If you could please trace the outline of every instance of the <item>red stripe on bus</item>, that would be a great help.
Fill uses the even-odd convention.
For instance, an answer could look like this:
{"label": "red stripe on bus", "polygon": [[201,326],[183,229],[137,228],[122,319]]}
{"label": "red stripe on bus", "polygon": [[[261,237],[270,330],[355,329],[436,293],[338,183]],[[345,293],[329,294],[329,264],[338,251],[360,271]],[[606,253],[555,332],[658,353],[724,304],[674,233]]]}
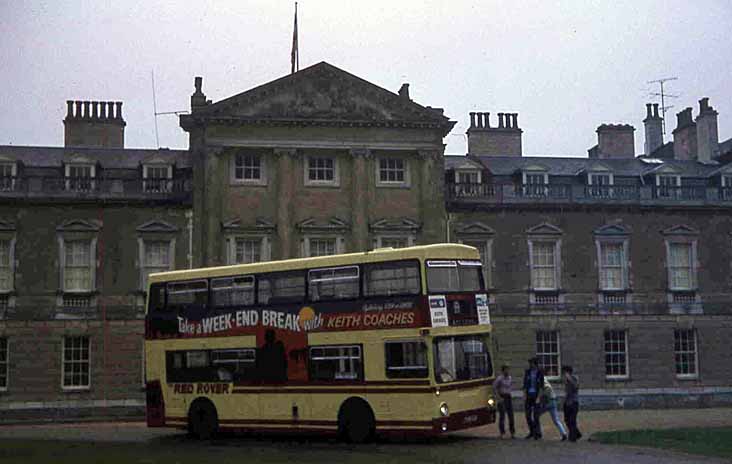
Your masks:
{"label": "red stripe on bus", "polygon": [[[403,385],[430,385],[430,380],[388,380],[386,381],[362,381],[358,382],[348,381],[335,381],[327,382],[319,381],[315,382],[299,381],[291,381],[279,384],[271,384],[272,387],[307,386],[305,387],[328,386],[365,386],[378,385],[382,386]],[[247,387],[249,386],[256,387],[271,386],[255,382],[240,382],[234,382],[234,387]]]}
{"label": "red stripe on bus", "polygon": [[401,393],[429,393],[433,392],[433,387],[417,388],[413,387],[409,388],[394,388],[390,389],[386,388],[357,388],[307,388],[285,389],[234,389],[231,394],[281,394],[304,393],[322,394],[343,393],[388,393],[392,394]]}

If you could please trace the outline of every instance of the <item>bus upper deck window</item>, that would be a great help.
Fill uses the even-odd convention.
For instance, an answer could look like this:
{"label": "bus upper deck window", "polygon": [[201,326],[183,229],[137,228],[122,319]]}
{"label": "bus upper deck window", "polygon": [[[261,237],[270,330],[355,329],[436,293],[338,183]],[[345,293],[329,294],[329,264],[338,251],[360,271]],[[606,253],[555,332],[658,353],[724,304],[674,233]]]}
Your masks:
{"label": "bus upper deck window", "polygon": [[165,284],[151,284],[149,292],[150,290],[148,305],[148,314],[150,314],[165,311]]}
{"label": "bus upper deck window", "polygon": [[186,308],[195,307],[206,310],[208,302],[208,283],[204,280],[196,280],[198,281],[178,282],[173,282],[168,284],[167,289],[167,307],[179,309]]}

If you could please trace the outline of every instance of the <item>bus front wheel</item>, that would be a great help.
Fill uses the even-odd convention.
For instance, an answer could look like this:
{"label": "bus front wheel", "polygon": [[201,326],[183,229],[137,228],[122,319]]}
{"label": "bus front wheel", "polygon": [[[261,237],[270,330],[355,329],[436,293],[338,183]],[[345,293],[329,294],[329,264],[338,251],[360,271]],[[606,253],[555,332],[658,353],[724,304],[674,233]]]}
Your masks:
{"label": "bus front wheel", "polygon": [[212,438],[218,430],[218,418],[216,409],[210,401],[204,399],[200,399],[193,402],[190,408],[188,416],[188,428],[191,435],[201,440],[206,440]]}
{"label": "bus front wheel", "polygon": [[375,427],[375,420],[373,412],[368,404],[364,400],[357,398],[351,398],[342,405],[339,414],[339,431],[341,436],[347,441],[351,443],[363,443],[368,441],[373,438]]}

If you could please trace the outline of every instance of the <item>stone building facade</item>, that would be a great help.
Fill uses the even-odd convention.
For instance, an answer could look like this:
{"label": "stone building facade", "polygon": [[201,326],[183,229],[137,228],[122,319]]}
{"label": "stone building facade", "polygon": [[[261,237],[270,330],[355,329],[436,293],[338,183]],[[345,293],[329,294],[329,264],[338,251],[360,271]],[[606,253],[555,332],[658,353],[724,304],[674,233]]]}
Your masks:
{"label": "stone building facade", "polygon": [[154,271],[310,256],[451,241],[476,245],[483,255],[496,332],[496,362],[514,364],[516,375],[529,356],[539,355],[550,375],[562,364],[573,364],[582,377],[587,404],[610,406],[714,404],[730,401],[732,380],[724,368],[732,359],[725,342],[732,330],[730,263],[732,251],[732,142],[717,142],[716,111],[703,99],[697,120],[682,112],[673,142],[664,144],[657,110],[650,106],[644,123],[649,156],[635,157],[631,125],[602,125],[588,158],[523,157],[517,113],[500,113],[492,126],[489,113],[471,113],[467,156],[445,157],[443,140],[454,125],[440,110],[412,102],[407,84],[392,93],[324,62],[215,103],[206,98],[201,77],[195,79],[190,113],[180,117],[180,125],[189,135],[189,151],[125,149],[121,103],[71,101],[65,121],[64,148],[0,146],[0,414],[5,420],[83,415],[140,414],[143,405],[142,346],[145,276]]}
{"label": "stone building facade", "polygon": [[191,114],[181,116],[181,127],[188,132],[194,175],[194,253],[197,265],[207,266],[263,259],[282,259],[370,249],[378,246],[432,243],[444,240],[443,163],[443,140],[454,124],[438,109],[421,106],[410,99],[407,84],[397,94],[385,90],[324,62],[219,102],[210,103],[202,92],[202,79],[196,78],[196,90],[191,99]]}
{"label": "stone building facade", "polygon": [[57,148],[43,147],[0,146],[0,310],[0,416],[5,420],[19,420],[31,417],[62,417],[92,414],[105,415],[140,413],[143,404],[142,353],[145,278],[149,272],[187,267],[191,202],[191,176],[187,151],[124,149],[123,142],[124,123],[120,102],[109,104],[110,113],[103,111],[108,102],[69,102],[69,113],[64,121],[66,146]]}
{"label": "stone building facade", "polygon": [[[477,246],[484,256],[485,274],[491,293],[499,359],[522,369],[529,357],[538,356],[545,370],[554,377],[562,364],[572,364],[583,379],[583,402],[604,407],[729,404],[732,399],[732,376],[722,367],[732,363],[732,354],[726,341],[732,332],[732,282],[729,273],[732,256],[732,165],[688,149],[689,132],[684,137],[685,155],[679,158],[634,157],[633,126],[602,124],[598,130],[598,145],[590,149],[590,158],[521,157],[492,153],[469,147],[468,157],[446,157],[446,202],[452,240]],[[703,140],[709,153],[719,152],[715,119],[709,128],[694,134],[695,141]],[[645,131],[655,138],[658,115],[649,104]],[[692,110],[687,108],[678,119],[687,133]],[[707,99],[700,100],[700,118],[713,111]],[[656,150],[663,144],[655,139]]]}

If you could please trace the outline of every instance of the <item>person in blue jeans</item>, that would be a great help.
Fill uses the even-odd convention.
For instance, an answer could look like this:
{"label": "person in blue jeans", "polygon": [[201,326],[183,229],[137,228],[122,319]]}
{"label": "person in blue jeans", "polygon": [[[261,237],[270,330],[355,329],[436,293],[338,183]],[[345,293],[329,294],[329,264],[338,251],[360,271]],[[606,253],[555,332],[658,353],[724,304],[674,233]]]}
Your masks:
{"label": "person in blue jeans", "polygon": [[539,413],[539,419],[544,412],[549,412],[552,419],[560,434],[562,442],[568,439],[566,428],[559,417],[556,396],[550,383],[547,379],[545,379],[540,397],[540,401],[541,409]]}
{"label": "person in blue jeans", "polygon": [[525,413],[527,425],[529,429],[529,433],[525,439],[533,438],[537,440],[542,437],[539,416],[539,406],[538,401],[544,382],[544,376],[538,366],[538,358],[534,357],[529,360],[529,368],[525,372],[523,382],[523,389],[525,397]]}

